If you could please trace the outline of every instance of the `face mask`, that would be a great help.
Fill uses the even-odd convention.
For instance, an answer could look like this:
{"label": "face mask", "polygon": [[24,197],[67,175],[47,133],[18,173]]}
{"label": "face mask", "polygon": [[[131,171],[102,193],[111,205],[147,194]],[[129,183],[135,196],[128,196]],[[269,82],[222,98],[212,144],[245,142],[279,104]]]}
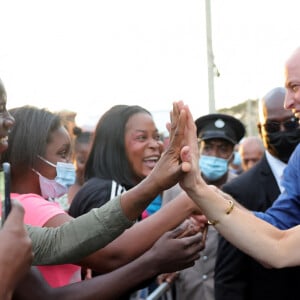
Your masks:
{"label": "face mask", "polygon": [[49,179],[43,176],[35,170],[34,171],[38,174],[42,196],[47,199],[48,198],[57,198],[67,193],[69,188],[75,181],[76,176],[74,164],[70,163],[57,162],[56,165],[39,156],[39,158],[48,164],[56,168],[57,175],[55,179]]}
{"label": "face mask", "polygon": [[199,160],[199,166],[204,176],[209,180],[213,181],[217,180],[223,176],[228,170],[228,160],[212,156],[201,155],[201,156]]}
{"label": "face mask", "polygon": [[300,141],[300,131],[298,128],[297,130],[289,131],[281,131],[273,133],[267,133],[266,137],[266,141],[268,146],[268,148],[272,154],[282,161],[286,163],[288,162],[289,158],[296,147]]}
{"label": "face mask", "polygon": [[55,199],[53,198],[58,198],[67,193],[68,191],[68,187],[64,186],[56,181],[55,179],[49,179],[41,175],[40,173],[33,169],[33,170],[39,177],[39,181],[42,197],[46,199],[50,198]]}

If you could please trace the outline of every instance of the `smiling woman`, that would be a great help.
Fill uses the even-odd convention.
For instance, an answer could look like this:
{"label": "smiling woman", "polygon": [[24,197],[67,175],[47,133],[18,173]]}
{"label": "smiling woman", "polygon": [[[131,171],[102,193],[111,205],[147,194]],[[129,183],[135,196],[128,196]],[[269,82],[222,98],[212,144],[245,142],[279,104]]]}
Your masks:
{"label": "smiling woman", "polygon": [[149,113],[141,112],[142,113],[137,113],[131,116],[127,122],[125,130],[125,144],[126,154],[133,170],[134,182],[137,183],[147,176],[154,167],[161,155],[162,149],[162,143],[160,140],[160,136],[152,118]]}
{"label": "smiling woman", "polygon": [[[85,178],[87,181],[84,188],[75,197],[69,211],[72,216],[78,216],[86,212],[95,207],[99,207],[116,195],[134,186],[144,179],[151,171],[162,154],[163,146],[159,134],[151,115],[147,110],[139,106],[118,105],[113,107],[102,116],[97,124],[91,149],[85,168]],[[84,196],[90,188],[94,190],[94,185],[98,185],[98,193],[86,200]]]}
{"label": "smiling woman", "polygon": [[[100,207],[113,197],[131,188],[136,185],[148,176],[160,158],[163,150],[163,145],[160,139],[160,135],[151,115],[147,110],[139,106],[117,105],[108,110],[100,119],[96,127],[90,152],[85,169],[85,178],[87,181],[74,198],[68,213],[74,217],[81,215],[96,207]],[[149,233],[143,235],[148,237],[147,243],[152,244],[151,240],[157,239],[160,235],[157,230],[154,237],[150,237]],[[139,242],[136,248],[143,244],[142,238],[136,238]],[[123,247],[122,252],[118,252],[116,256],[125,256]]]}

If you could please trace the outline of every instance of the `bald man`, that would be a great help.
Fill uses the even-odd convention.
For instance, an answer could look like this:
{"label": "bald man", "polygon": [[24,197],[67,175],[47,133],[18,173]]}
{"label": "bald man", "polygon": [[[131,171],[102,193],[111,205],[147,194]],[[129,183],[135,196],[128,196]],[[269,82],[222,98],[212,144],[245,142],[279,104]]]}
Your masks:
{"label": "bald man", "polygon": [[260,138],[256,136],[250,136],[245,138],[240,142],[239,147],[239,153],[241,158],[242,168],[244,172],[248,170],[252,167],[260,160],[264,153],[265,148],[261,138]]}
{"label": "bald man", "polygon": [[[225,192],[233,196],[237,201],[250,210],[265,211],[285,188],[281,184],[281,178],[288,159],[295,148],[300,141],[300,136],[299,121],[290,110],[284,110],[285,89],[281,87],[273,89],[262,98],[259,103],[259,109],[260,123],[257,125],[262,139],[255,137],[248,138],[248,142],[253,141],[259,142],[261,152],[264,153],[263,149],[262,140],[266,150],[260,161],[255,164],[252,168],[227,184],[222,188]],[[216,300],[259,300],[268,299],[277,300],[285,298],[290,299],[299,299],[298,286],[295,282],[300,276],[300,267],[292,268],[287,268],[280,270],[266,269],[250,257],[246,255],[234,247],[223,238],[220,238],[215,273],[215,288]],[[247,142],[245,138],[244,143]]]}

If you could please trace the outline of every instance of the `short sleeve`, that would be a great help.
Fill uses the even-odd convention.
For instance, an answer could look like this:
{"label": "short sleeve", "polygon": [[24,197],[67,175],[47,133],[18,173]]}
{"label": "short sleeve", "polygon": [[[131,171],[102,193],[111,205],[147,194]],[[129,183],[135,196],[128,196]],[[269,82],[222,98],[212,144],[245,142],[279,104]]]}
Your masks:
{"label": "short sleeve", "polygon": [[42,197],[36,194],[16,194],[12,193],[11,198],[19,201],[23,206],[25,210],[24,223],[35,226],[43,226],[48,220],[57,215],[61,214],[65,214],[64,210],[60,208],[58,204],[54,202],[47,201]]}

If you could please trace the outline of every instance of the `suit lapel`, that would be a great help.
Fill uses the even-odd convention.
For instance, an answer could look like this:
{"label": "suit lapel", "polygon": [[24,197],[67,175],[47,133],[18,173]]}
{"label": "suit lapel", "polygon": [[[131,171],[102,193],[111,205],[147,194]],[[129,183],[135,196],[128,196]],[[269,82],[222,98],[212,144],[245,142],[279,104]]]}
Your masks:
{"label": "suit lapel", "polygon": [[268,163],[265,154],[259,163],[260,165],[260,179],[263,187],[266,194],[267,203],[267,206],[271,206],[274,201],[280,193],[280,190],[277,183],[272,171]]}

